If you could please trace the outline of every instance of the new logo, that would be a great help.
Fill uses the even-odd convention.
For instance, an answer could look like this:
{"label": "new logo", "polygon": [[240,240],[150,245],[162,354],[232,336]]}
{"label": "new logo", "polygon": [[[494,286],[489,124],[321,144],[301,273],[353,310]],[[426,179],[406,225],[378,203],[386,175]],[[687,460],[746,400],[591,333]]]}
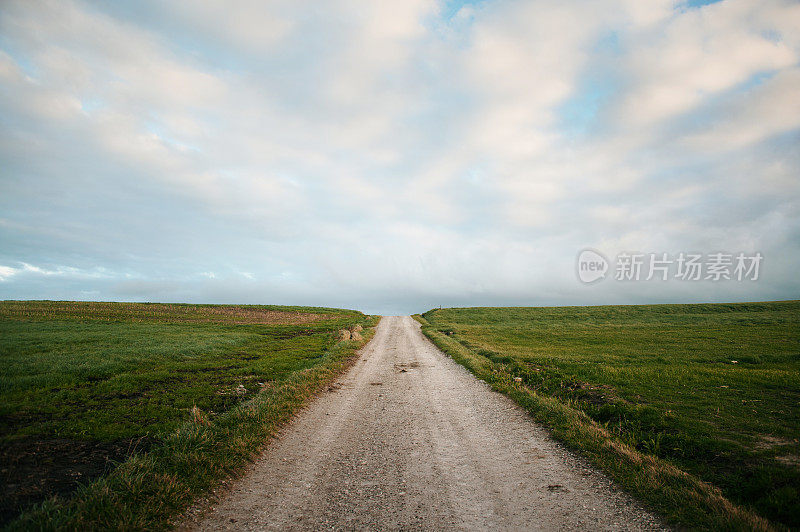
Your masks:
{"label": "new logo", "polygon": [[577,275],[580,281],[584,283],[592,283],[604,278],[609,268],[609,264],[607,260],[603,255],[596,251],[591,249],[585,249],[579,253],[577,260]]}

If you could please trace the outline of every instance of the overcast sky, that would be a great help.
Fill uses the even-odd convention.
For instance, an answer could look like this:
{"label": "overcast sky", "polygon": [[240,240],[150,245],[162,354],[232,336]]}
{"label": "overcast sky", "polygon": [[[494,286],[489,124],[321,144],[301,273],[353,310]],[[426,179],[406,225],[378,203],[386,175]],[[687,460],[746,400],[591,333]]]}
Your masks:
{"label": "overcast sky", "polygon": [[[770,300],[800,297],[800,2],[774,0],[725,0],[714,3],[636,0],[446,2],[426,0],[371,1],[161,1],[101,2],[5,0],[0,5],[0,299],[64,299],[187,302],[302,304],[349,307],[376,313],[410,313],[437,306],[524,305]],[[576,256],[589,246],[614,261],[619,252],[763,254],[758,281],[617,281],[611,276],[587,286],[576,278]]]}

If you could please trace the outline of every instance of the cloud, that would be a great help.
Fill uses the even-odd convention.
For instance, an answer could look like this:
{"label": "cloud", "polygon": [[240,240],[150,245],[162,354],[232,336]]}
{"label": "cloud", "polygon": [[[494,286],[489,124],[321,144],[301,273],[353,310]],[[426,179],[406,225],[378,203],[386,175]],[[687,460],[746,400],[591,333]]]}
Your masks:
{"label": "cloud", "polygon": [[104,268],[100,267],[89,270],[83,270],[73,267],[59,266],[54,269],[49,269],[22,262],[18,267],[0,266],[0,281],[6,281],[13,277],[18,276],[45,277],[68,277],[88,279],[108,278],[108,273]]}
{"label": "cloud", "polygon": [[658,122],[689,111],[708,98],[751,80],[754,76],[777,71],[795,64],[798,59],[797,50],[785,41],[780,20],[784,15],[797,13],[796,7],[779,2],[767,3],[772,14],[768,19],[757,15],[763,6],[744,0],[728,0],[677,13],[665,20],[658,29],[648,28],[644,33],[632,32],[629,37],[631,51],[623,61],[623,68],[630,80],[629,89],[619,102],[617,111],[623,123],[632,127],[652,126]]}
{"label": "cloud", "polygon": [[0,282],[7,280],[17,273],[17,269],[11,267],[5,266],[0,266]]}
{"label": "cloud", "polygon": [[201,3],[181,0],[164,5],[158,2],[149,2],[149,10],[161,9],[160,17],[165,17],[184,31],[196,35],[206,41],[210,40],[219,46],[226,44],[234,48],[239,52],[258,54],[275,46],[291,32],[294,25],[292,19],[284,14],[291,6],[291,2],[262,2],[254,0],[242,2],[234,9],[226,2],[219,0],[212,0]]}
{"label": "cloud", "polygon": [[759,85],[741,94],[737,94],[721,103],[709,119],[710,124],[697,134],[687,134],[682,141],[687,148],[706,153],[723,152],[745,148],[769,139],[774,136],[800,129],[800,105],[796,91],[800,84],[800,69],[794,67],[784,69]]}
{"label": "cloud", "polygon": [[[334,305],[403,313],[439,304],[521,304],[797,297],[800,287],[790,267],[798,260],[800,110],[794,96],[800,88],[800,8],[795,2],[728,0],[694,8],[671,0],[610,2],[501,0],[454,7],[428,0],[369,3],[342,0],[311,6],[293,2],[197,3],[4,2],[0,15],[0,297],[41,297],[291,303]],[[770,271],[753,286],[581,286],[572,275],[575,255],[588,245],[612,255],[624,249],[657,252],[724,249],[763,252]]]}

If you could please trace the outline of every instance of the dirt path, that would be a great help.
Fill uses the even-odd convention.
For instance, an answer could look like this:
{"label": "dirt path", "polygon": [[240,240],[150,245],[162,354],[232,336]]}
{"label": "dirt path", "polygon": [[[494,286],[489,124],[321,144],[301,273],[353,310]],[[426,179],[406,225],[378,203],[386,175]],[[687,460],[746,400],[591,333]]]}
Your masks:
{"label": "dirt path", "polygon": [[554,442],[515,403],[493,391],[435,348],[419,331],[419,325],[409,317],[383,318],[376,334],[353,369],[289,425],[244,478],[199,525],[200,530],[327,529],[543,529],[626,530],[662,528],[659,522],[611,484],[609,480]]}

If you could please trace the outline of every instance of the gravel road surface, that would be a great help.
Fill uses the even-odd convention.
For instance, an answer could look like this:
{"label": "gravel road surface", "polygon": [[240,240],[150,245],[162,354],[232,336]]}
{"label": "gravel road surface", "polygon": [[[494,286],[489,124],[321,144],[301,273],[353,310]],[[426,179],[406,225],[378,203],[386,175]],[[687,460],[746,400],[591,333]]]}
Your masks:
{"label": "gravel road surface", "polygon": [[558,530],[662,530],[662,524],[596,470],[558,444],[518,406],[477,379],[437,349],[420,333],[419,324],[409,317],[385,317],[353,368],[282,431],[252,468],[198,524],[199,530],[449,529]]}

